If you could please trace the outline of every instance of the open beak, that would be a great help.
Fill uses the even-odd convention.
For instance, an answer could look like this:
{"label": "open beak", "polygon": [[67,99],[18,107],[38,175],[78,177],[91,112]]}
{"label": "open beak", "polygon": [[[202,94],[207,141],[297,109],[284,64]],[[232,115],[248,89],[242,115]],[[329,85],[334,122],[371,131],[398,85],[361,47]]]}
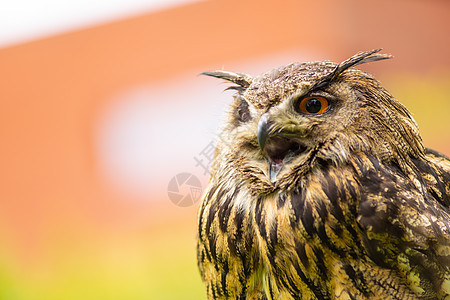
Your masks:
{"label": "open beak", "polygon": [[[261,117],[258,123],[257,130],[257,137],[259,146],[262,152],[264,153],[267,140],[270,134],[270,128],[269,117],[268,113],[264,113]],[[283,165],[279,159],[275,161],[268,157],[266,152],[266,155],[269,167],[268,172],[270,181],[273,183],[276,181],[276,177],[281,169]]]}
{"label": "open beak", "polygon": [[277,130],[274,122],[270,120],[270,114],[266,113],[261,116],[257,126],[257,136],[259,147],[266,157],[268,164],[268,173],[270,181],[274,184],[277,176],[284,166],[286,162],[290,161],[294,156],[298,155],[306,150],[306,147],[298,142],[293,133],[285,133],[281,130]]}

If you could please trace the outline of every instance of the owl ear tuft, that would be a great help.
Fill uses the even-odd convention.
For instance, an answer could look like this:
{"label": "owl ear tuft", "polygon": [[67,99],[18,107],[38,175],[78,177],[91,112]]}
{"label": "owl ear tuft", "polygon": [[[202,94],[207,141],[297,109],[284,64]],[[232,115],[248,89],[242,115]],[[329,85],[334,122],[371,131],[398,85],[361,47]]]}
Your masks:
{"label": "owl ear tuft", "polygon": [[243,88],[247,88],[252,82],[252,77],[249,75],[240,73],[236,73],[225,71],[217,70],[219,71],[210,71],[201,73],[200,75],[204,75],[222,79],[229,81],[238,85],[238,87],[231,87],[227,89],[235,89],[240,90]]}
{"label": "owl ear tuft", "polygon": [[315,84],[313,88],[318,88],[323,86],[331,82],[336,79],[339,74],[351,67],[359,65],[370,62],[387,59],[393,58],[393,56],[386,54],[376,54],[383,49],[381,48],[379,49],[375,49],[370,51],[362,52],[358,53],[337,65],[335,69],[332,72],[325,76]]}
{"label": "owl ear tuft", "polygon": [[387,59],[393,58],[393,56],[386,54],[377,54],[378,52],[382,50],[382,48],[378,49],[372,50],[371,51],[361,52],[340,63],[336,69],[335,72],[340,73],[349,68],[353,66],[359,65],[370,62]]}

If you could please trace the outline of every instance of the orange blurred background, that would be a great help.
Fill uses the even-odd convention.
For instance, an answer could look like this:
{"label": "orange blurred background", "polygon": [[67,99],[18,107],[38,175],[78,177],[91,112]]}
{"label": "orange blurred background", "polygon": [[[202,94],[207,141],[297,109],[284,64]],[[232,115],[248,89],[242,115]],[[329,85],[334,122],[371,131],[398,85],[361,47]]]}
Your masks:
{"label": "orange blurred background", "polygon": [[226,86],[219,81],[197,76],[201,71],[222,69],[254,75],[293,61],[324,60],[341,61],[357,52],[381,47],[396,59],[362,66],[364,70],[371,72],[412,112],[420,127],[425,145],[450,156],[450,133],[448,120],[450,85],[450,54],[449,24],[450,2],[442,0],[410,0],[366,2],[353,0],[335,1],[316,1],[219,0],[192,3],[8,47],[0,48],[0,137],[3,145],[0,151],[0,165],[3,171],[0,176],[0,299],[204,299],[203,287],[196,267],[195,250],[196,214],[198,203],[188,207],[179,207],[170,201],[167,191],[169,181],[177,174],[186,172],[198,177],[205,188],[208,176],[195,161],[215,138],[232,93],[222,91]]}

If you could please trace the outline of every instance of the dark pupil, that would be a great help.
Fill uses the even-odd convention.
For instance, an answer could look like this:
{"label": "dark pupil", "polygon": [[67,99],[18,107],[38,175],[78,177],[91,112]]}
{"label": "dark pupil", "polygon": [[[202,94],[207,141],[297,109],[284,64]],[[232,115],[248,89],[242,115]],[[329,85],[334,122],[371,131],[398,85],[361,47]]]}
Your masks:
{"label": "dark pupil", "polygon": [[238,119],[243,122],[246,122],[251,118],[248,105],[247,102],[244,101],[243,100],[237,110]]}
{"label": "dark pupil", "polygon": [[250,116],[248,111],[243,110],[239,110],[239,114],[241,121],[245,122],[248,121]]}
{"label": "dark pupil", "polygon": [[322,105],[320,101],[316,98],[313,98],[308,100],[305,106],[306,110],[310,113],[316,113],[320,111]]}

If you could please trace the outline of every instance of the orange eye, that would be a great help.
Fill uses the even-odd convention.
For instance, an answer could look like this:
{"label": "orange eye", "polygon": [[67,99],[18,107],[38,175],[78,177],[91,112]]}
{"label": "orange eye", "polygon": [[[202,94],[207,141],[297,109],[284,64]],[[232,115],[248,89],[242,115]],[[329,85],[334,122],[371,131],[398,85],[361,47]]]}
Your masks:
{"label": "orange eye", "polygon": [[302,99],[301,100],[298,107],[301,112],[305,113],[314,114],[318,114],[326,112],[328,109],[328,102],[325,97],[317,96],[314,96],[310,97],[306,97]]}

